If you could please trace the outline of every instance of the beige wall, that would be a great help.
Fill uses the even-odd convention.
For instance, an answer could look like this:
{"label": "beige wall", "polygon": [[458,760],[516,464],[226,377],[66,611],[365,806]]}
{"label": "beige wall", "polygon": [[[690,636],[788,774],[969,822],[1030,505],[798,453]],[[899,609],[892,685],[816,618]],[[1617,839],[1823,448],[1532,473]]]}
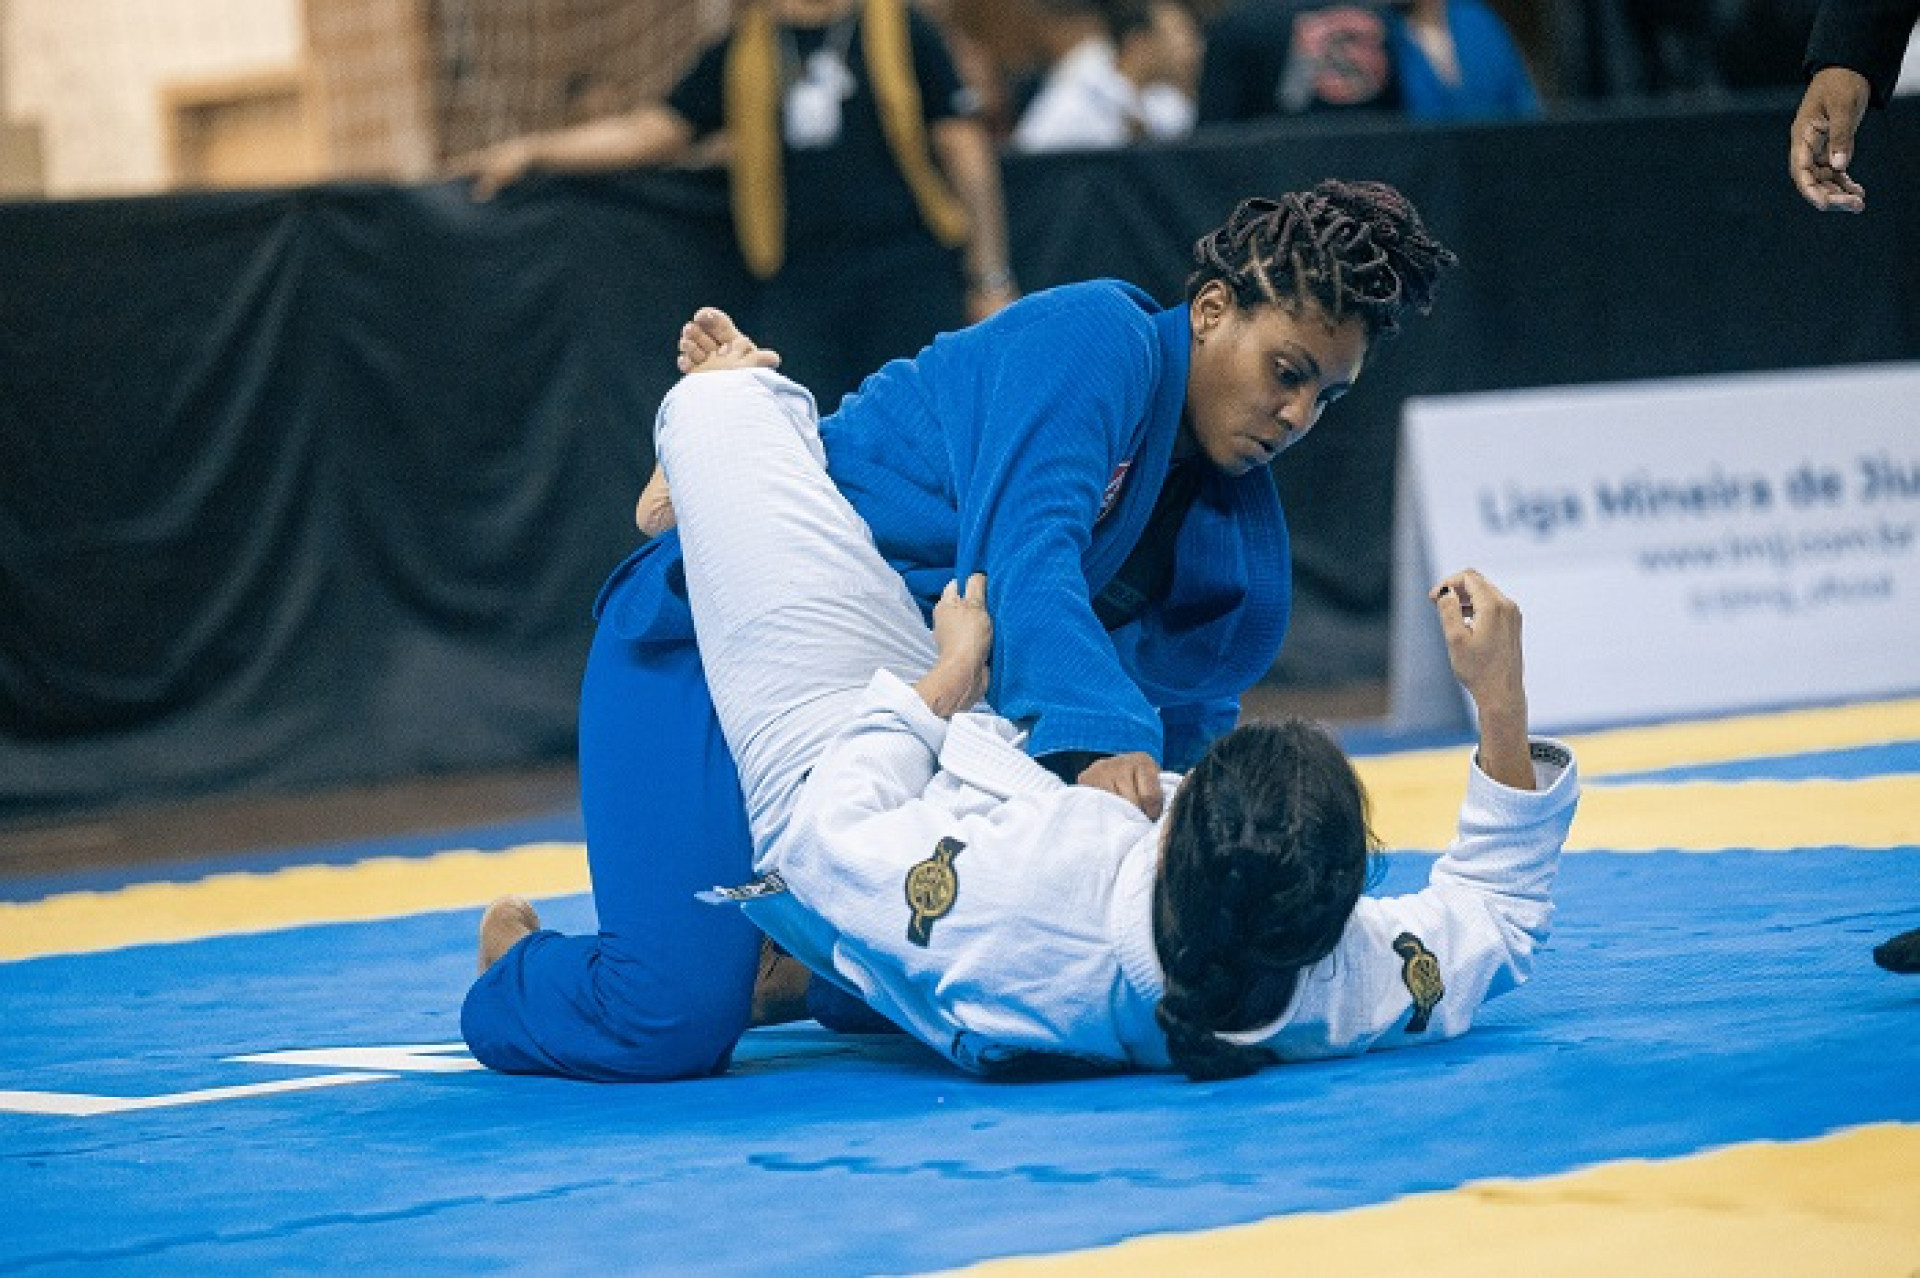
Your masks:
{"label": "beige wall", "polygon": [[167,103],[198,86],[301,74],[304,58],[301,0],[6,0],[0,11],[0,53],[8,63],[0,76],[5,120],[39,125],[46,194],[72,196],[149,191],[164,188],[171,181]]}
{"label": "beige wall", "polygon": [[0,0],[0,197],[25,191],[63,197],[145,193],[184,184],[277,184],[329,177],[418,181],[438,176],[448,157],[517,132],[557,127],[659,96],[730,19],[733,0]]}
{"label": "beige wall", "polygon": [[40,130],[36,124],[13,120],[6,111],[7,54],[6,49],[8,0],[0,0],[0,199],[38,195],[44,188],[40,151]]}

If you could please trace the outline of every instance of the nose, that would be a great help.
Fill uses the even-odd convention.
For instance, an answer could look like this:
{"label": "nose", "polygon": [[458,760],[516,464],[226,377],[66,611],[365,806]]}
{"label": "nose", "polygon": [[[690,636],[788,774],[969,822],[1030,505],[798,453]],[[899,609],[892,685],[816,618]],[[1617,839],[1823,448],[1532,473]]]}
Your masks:
{"label": "nose", "polygon": [[1287,396],[1275,413],[1276,419],[1288,434],[1282,445],[1292,443],[1312,429],[1324,407],[1309,388]]}

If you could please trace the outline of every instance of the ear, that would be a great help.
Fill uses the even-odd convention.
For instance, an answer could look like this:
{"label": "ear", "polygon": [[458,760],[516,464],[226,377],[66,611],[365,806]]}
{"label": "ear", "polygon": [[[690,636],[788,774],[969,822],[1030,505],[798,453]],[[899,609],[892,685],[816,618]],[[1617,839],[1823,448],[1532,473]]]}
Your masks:
{"label": "ear", "polygon": [[1215,279],[1207,282],[1196,294],[1190,303],[1190,325],[1195,338],[1202,338],[1211,334],[1226,318],[1235,302],[1226,281]]}

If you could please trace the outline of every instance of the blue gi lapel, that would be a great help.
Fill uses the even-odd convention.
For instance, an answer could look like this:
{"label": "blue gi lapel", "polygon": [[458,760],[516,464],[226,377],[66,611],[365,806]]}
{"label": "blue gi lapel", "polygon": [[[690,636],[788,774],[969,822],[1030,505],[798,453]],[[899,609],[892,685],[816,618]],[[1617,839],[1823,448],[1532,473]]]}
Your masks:
{"label": "blue gi lapel", "polygon": [[[1084,561],[1090,593],[1097,595],[1120,568],[1140,538],[1165,481],[1183,413],[1190,353],[1190,332],[1187,307],[1183,304],[1156,313],[1152,318],[1159,337],[1159,367],[1148,412],[1136,430],[1127,452],[1132,464],[1114,508],[1094,528]],[[1151,303],[1147,295],[1128,285],[1128,290],[1145,307]]]}

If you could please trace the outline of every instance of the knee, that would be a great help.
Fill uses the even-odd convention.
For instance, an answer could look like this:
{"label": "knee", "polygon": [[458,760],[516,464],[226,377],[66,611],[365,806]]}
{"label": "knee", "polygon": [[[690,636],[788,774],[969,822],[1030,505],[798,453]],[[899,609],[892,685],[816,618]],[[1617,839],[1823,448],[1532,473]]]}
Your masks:
{"label": "knee", "polygon": [[663,1081],[707,1077],[724,1071],[730,1063],[732,1050],[748,1026],[751,1008],[751,985],[740,991],[705,985],[664,984],[649,972],[634,973],[618,963],[605,963],[598,974],[597,991],[614,1047],[607,1062],[623,1078],[639,1081]]}

